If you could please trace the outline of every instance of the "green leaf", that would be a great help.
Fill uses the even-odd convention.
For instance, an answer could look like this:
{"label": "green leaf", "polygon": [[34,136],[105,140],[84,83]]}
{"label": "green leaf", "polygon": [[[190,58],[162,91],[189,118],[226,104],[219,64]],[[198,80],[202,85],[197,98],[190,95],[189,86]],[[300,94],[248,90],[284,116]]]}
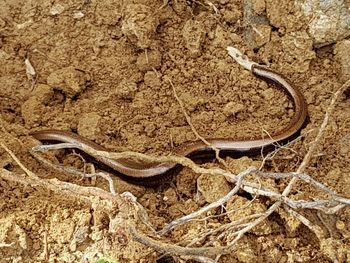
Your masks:
{"label": "green leaf", "polygon": [[93,263],[117,263],[119,262],[110,258],[101,258],[96,261]]}

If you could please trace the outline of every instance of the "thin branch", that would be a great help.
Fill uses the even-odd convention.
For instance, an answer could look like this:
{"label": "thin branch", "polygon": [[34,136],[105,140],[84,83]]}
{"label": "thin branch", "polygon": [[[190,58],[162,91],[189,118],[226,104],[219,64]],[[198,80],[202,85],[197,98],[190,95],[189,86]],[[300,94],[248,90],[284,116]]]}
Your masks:
{"label": "thin branch", "polygon": [[200,140],[206,145],[210,148],[214,150],[216,159],[222,164],[223,164],[226,169],[230,169],[229,168],[226,162],[220,156],[220,150],[213,145],[208,142],[204,137],[200,135],[193,125],[190,117],[187,113],[186,111],[183,103],[178,96],[174,85],[170,79],[168,79],[169,82],[173,90],[174,96],[179,104],[182,112],[186,119],[186,120],[190,127],[193,133],[195,134],[196,138]]}
{"label": "thin branch", "polygon": [[129,231],[132,236],[134,240],[154,249],[159,252],[174,255],[198,256],[204,256],[211,257],[215,256],[219,254],[227,254],[227,250],[225,253],[225,247],[211,247],[205,248],[207,247],[197,248],[189,248],[171,244],[166,243],[156,240],[138,232],[133,225],[129,226]]}
{"label": "thin branch", "polygon": [[242,182],[244,178],[245,177],[249,175],[253,172],[254,172],[256,168],[252,167],[251,168],[241,173],[237,176],[237,180],[236,185],[230,192],[223,197],[212,203],[188,215],[175,220],[170,223],[166,226],[160,231],[158,233],[159,235],[163,235],[165,234],[174,228],[174,227],[179,226],[193,219],[214,208],[216,208],[222,205],[231,199],[238,191],[241,187]]}
{"label": "thin branch", "polygon": [[27,176],[23,175],[15,174],[5,169],[1,169],[0,175],[3,179],[8,180],[35,187],[42,187],[56,192],[61,194],[65,194],[75,198],[79,197],[84,199],[86,201],[92,202],[91,197],[97,197],[108,200],[115,201],[120,204],[122,202],[118,195],[114,195],[99,188],[93,187],[85,187],[70,183],[60,181],[56,179],[42,179],[25,167],[22,163],[8,147],[2,142],[0,142],[0,146],[6,151],[17,164],[25,173]]}
{"label": "thin branch", "polygon": [[[101,172],[95,173],[87,173],[79,171],[76,169],[69,167],[61,165],[57,165],[50,162],[46,159],[40,156],[40,155],[33,151],[31,151],[31,153],[35,158],[49,167],[66,174],[71,174],[85,178],[100,177],[104,179],[108,182],[109,187],[109,191],[113,194],[111,195],[116,195],[116,191],[114,185],[113,179],[112,178],[109,174]],[[67,146],[71,148],[72,144],[68,145],[65,143],[62,144],[57,147],[52,147],[58,149],[62,149],[61,147],[65,147]],[[47,149],[49,148],[48,146]]]}

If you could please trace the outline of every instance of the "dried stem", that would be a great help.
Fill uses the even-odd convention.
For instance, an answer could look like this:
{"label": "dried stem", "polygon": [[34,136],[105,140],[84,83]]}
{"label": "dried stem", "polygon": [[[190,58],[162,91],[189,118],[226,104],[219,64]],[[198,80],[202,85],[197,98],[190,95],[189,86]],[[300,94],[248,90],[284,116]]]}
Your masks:
{"label": "dried stem", "polygon": [[[282,205],[291,214],[298,219],[311,230],[316,234],[320,241],[325,237],[321,229],[303,216],[291,208],[301,208],[296,206],[297,202],[301,205],[302,202],[298,201],[293,201],[294,207],[291,205],[291,201],[287,197],[295,183],[300,179],[311,184],[317,188],[327,193],[332,197],[328,200],[323,200],[307,202],[303,202],[302,207],[312,208],[319,207],[329,211],[329,205],[335,205],[332,209],[336,208],[333,212],[338,210],[346,205],[349,205],[350,200],[336,195],[336,193],[304,173],[304,172],[321,141],[324,135],[329,119],[333,112],[337,101],[341,95],[350,85],[350,79],[335,93],[327,110],[323,121],[320,127],[317,135],[314,141],[311,145],[296,173],[279,174],[275,173],[264,173],[257,170],[258,175],[268,176],[278,178],[292,177],[292,179],[274,204],[264,213],[257,219],[233,234],[236,236],[234,240],[227,245],[224,249],[221,247],[216,247],[216,255],[218,255],[232,251],[237,241],[247,232],[262,222]],[[204,208],[181,218],[175,220],[170,223],[162,230],[158,233],[163,234],[176,227],[200,215],[205,211],[210,208],[216,207],[231,197],[232,193],[235,193],[237,185],[246,191],[247,187],[243,185],[243,176],[236,178],[236,187],[225,196]],[[187,250],[177,247],[179,255],[195,255],[193,250]],[[203,248],[194,248],[198,252],[203,252]],[[170,251],[164,247],[160,247],[159,249],[168,252]],[[144,242],[144,238],[139,238],[139,242]],[[149,243],[148,245],[154,247],[154,244]],[[210,256],[210,254],[205,254]]]}
{"label": "dried stem", "polygon": [[[350,204],[350,200],[346,198],[338,196],[336,193],[326,186],[312,178],[304,172],[309,164],[312,157],[315,156],[317,148],[321,143],[329,121],[338,100],[341,95],[350,85],[350,79],[335,93],[331,101],[317,135],[296,172],[288,173],[268,173],[260,171],[256,168],[252,167],[236,175],[226,170],[219,168],[214,168],[206,169],[196,164],[191,160],[187,158],[178,156],[169,156],[157,157],[133,152],[111,153],[95,150],[78,144],[42,146],[33,148],[34,153],[38,151],[43,151],[54,148],[63,148],[72,147],[80,149],[94,156],[116,159],[125,158],[134,158],[145,161],[152,162],[168,162],[177,163],[190,168],[197,173],[216,175],[223,175],[231,182],[235,183],[235,187],[225,196],[201,209],[171,222],[158,233],[162,235],[183,224],[199,217],[209,210],[223,205],[235,195],[240,188],[249,193],[263,195],[275,201],[266,211],[258,216],[254,221],[246,223],[240,222],[234,222],[215,230],[210,230],[210,235],[215,235],[227,229],[234,230],[238,225],[238,231],[229,234],[236,237],[225,246],[213,247],[185,247],[171,244],[156,240],[138,232],[132,224],[129,229],[131,234],[135,240],[148,246],[153,248],[159,252],[192,257],[203,262],[214,262],[209,257],[214,257],[223,254],[231,253],[239,239],[247,232],[262,222],[277,209],[282,206],[288,212],[299,220],[311,230],[312,230],[321,241],[324,237],[324,233],[310,221],[295,210],[302,208],[317,209],[330,213],[334,213],[345,206]],[[39,186],[75,197],[82,196],[87,200],[91,200],[91,196],[97,197],[114,201],[120,203],[124,201],[111,189],[111,193],[92,187],[83,187],[59,181],[55,179],[45,180],[39,178],[25,167],[12,152],[8,149],[3,142],[0,145],[15,161],[25,172],[27,176],[14,174],[2,168],[1,178],[35,186]],[[293,200],[287,197],[298,179],[310,184],[329,195],[329,199],[308,201],[304,200]],[[253,172],[259,176],[274,178],[292,178],[287,186],[281,194],[270,190],[259,187],[257,184],[247,181],[246,177]],[[208,236],[208,233],[202,233],[201,238]],[[149,223],[146,214],[143,221]],[[193,125],[189,125],[194,129]]]}
{"label": "dried stem", "polygon": [[16,182],[27,185],[30,185],[34,187],[42,187],[51,190],[60,194],[64,194],[69,196],[75,198],[79,197],[86,201],[90,203],[93,201],[91,197],[98,197],[102,199],[106,199],[120,203],[122,202],[119,197],[103,190],[99,188],[93,187],[85,187],[70,183],[60,181],[56,179],[51,179],[45,180],[40,178],[35,174],[25,167],[22,163],[8,147],[2,142],[0,142],[0,145],[11,157],[21,168],[27,176],[13,173],[5,169],[1,169],[0,175],[3,179]]}

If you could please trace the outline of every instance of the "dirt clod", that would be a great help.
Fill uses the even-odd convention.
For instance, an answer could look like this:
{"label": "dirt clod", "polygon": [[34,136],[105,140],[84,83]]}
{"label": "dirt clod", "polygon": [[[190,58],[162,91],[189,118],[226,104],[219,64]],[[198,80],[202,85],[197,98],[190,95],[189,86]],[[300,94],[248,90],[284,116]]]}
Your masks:
{"label": "dirt clod", "polygon": [[90,79],[89,75],[79,70],[78,70],[71,66],[63,68],[53,72],[48,76],[47,80],[47,84],[53,88],[60,90],[64,93],[69,97],[75,96],[83,91],[86,87],[87,83]]}
{"label": "dirt clod", "polygon": [[138,56],[136,64],[140,71],[144,72],[149,71],[155,69],[159,69],[161,65],[161,54],[159,51],[153,50],[151,51],[146,51],[142,53]]}
{"label": "dirt clod", "polygon": [[122,31],[125,36],[127,36],[130,41],[141,49],[145,49],[150,47],[154,43],[156,30],[159,24],[158,17],[150,7],[142,4],[127,4],[124,10],[124,17],[122,23]]}
{"label": "dirt clod", "polygon": [[207,202],[209,203],[217,201],[220,198],[224,196],[230,191],[230,187],[228,183],[224,177],[222,176],[205,175],[201,175],[197,180],[197,185],[198,189],[204,197]]}

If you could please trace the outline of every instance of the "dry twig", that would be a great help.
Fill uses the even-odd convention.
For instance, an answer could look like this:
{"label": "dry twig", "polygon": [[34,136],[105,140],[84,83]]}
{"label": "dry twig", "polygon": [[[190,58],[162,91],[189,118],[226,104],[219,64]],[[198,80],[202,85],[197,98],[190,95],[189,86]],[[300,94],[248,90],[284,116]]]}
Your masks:
{"label": "dry twig", "polygon": [[[296,173],[283,174],[269,173],[264,173],[260,171],[256,171],[259,175],[275,177],[276,178],[283,178],[288,177],[292,179],[274,204],[263,214],[257,219],[233,234],[237,237],[225,247],[216,247],[216,255],[218,255],[232,251],[232,249],[238,240],[247,232],[262,222],[278,208],[283,204],[283,207],[292,215],[298,219],[311,230],[316,234],[320,241],[325,237],[321,229],[306,218],[291,208],[299,208],[301,207],[291,205],[292,203],[287,197],[296,181],[300,179],[313,185],[329,194],[331,199],[307,202],[304,202],[302,207],[313,208],[318,207],[330,212],[334,212],[345,206],[350,204],[350,200],[336,195],[336,193],[307,175],[303,173],[310,161],[322,139],[324,134],[330,117],[334,110],[336,103],[342,92],[350,86],[350,79],[336,92],[326,112],[325,117],[321,125],[315,140],[311,145]],[[167,225],[159,234],[163,234],[189,220],[197,217],[202,214],[201,211],[207,211],[208,206],[212,208],[220,204],[220,200],[211,204],[191,214],[175,220]],[[180,255],[196,255],[193,250],[186,250],[183,248],[176,247],[179,251],[171,251]],[[138,236],[137,240],[154,248],[155,248],[155,244],[151,242],[145,242],[146,238]],[[236,186],[241,183],[240,187],[244,189],[242,176],[239,181],[235,177]],[[164,249],[163,251],[169,252],[169,249],[165,245],[157,248],[158,251]],[[233,189],[228,195],[220,199],[221,201],[225,201],[227,196],[230,196],[237,189]],[[193,248],[197,251],[203,253],[202,248]],[[293,201],[294,205],[303,203],[299,201]],[[333,210],[329,210],[329,205],[334,205]],[[204,255],[212,256],[209,253]]]}
{"label": "dry twig", "polygon": [[223,164],[226,169],[230,169],[229,168],[226,162],[220,156],[220,150],[214,146],[209,143],[204,137],[200,135],[193,125],[190,117],[187,113],[183,104],[183,103],[178,96],[174,85],[170,79],[168,79],[169,82],[173,90],[173,91],[175,98],[179,104],[182,112],[186,119],[186,120],[190,127],[192,131],[195,135],[198,140],[200,140],[206,145],[210,148],[214,150],[215,154],[215,158],[222,164]]}
{"label": "dry twig", "polygon": [[93,197],[97,197],[108,200],[115,201],[118,203],[121,203],[120,197],[107,192],[99,188],[93,187],[85,187],[70,183],[60,181],[56,179],[51,179],[45,180],[40,178],[24,166],[22,163],[8,147],[2,142],[0,142],[0,145],[22,169],[25,172],[26,176],[24,175],[15,174],[5,169],[1,169],[0,175],[3,179],[35,187],[42,187],[51,190],[60,194],[65,194],[73,198],[80,198],[91,203]]}
{"label": "dry twig", "polygon": [[[290,173],[267,173],[259,171],[257,168],[250,168],[236,176],[230,172],[219,168],[213,168],[207,169],[199,166],[189,159],[184,157],[176,156],[171,156],[157,157],[133,152],[113,153],[99,151],[77,144],[63,144],[47,146],[40,146],[33,148],[34,153],[37,151],[43,151],[54,148],[58,149],[63,148],[72,147],[80,149],[94,156],[116,159],[123,158],[135,158],[143,161],[154,162],[170,162],[177,163],[190,168],[197,173],[216,175],[223,175],[236,185],[227,195],[199,210],[186,216],[175,220],[162,229],[158,234],[164,234],[181,225],[200,216],[207,211],[211,209],[225,204],[240,189],[252,194],[257,194],[267,196],[276,202],[273,205],[252,222],[240,224],[236,221],[220,228],[220,230],[211,230],[210,234],[216,234],[228,229],[233,230],[235,226],[240,225],[237,231],[230,234],[236,238],[225,246],[215,247],[206,247],[198,248],[184,247],[161,242],[139,233],[134,226],[130,226],[130,232],[134,239],[161,252],[179,255],[192,256],[204,262],[213,262],[208,258],[200,258],[204,255],[210,257],[230,253],[235,246],[236,242],[247,232],[262,222],[278,208],[281,206],[292,215],[297,218],[311,230],[313,231],[320,240],[324,238],[324,235],[318,226],[316,226],[306,218],[293,209],[306,208],[318,209],[330,213],[334,213],[346,205],[350,205],[350,200],[339,196],[333,191],[327,187],[304,173],[311,159],[315,154],[318,146],[321,144],[329,119],[333,112],[337,101],[345,89],[350,86],[350,79],[335,93],[331,101],[317,135],[296,172]],[[60,193],[64,193],[74,197],[81,196],[88,200],[93,196],[118,202],[123,202],[117,194],[111,188],[112,194],[97,188],[91,187],[83,187],[72,184],[61,182],[55,179],[45,180],[39,178],[25,167],[12,152],[7,148],[5,144],[1,143],[0,145],[15,161],[25,172],[27,176],[23,176],[15,175],[2,168],[1,176],[6,179],[34,186],[40,186]],[[308,201],[304,200],[291,200],[288,196],[294,185],[299,180],[306,182],[323,191],[329,195],[329,199]],[[248,175],[254,173],[260,176],[275,178],[292,178],[288,185],[281,194],[267,189],[261,188],[255,184],[250,182],[245,179]],[[200,240],[207,236],[209,233],[202,233]]]}

